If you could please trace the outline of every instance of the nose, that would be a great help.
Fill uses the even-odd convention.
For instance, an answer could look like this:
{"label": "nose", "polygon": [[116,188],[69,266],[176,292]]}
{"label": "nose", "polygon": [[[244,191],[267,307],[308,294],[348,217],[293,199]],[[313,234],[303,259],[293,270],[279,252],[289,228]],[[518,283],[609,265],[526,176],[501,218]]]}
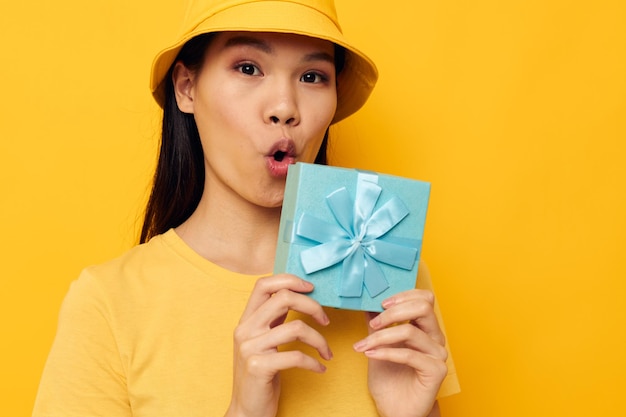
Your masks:
{"label": "nose", "polygon": [[268,90],[268,97],[267,106],[265,112],[265,117],[266,123],[277,125],[295,126],[300,123],[300,118],[297,93],[296,88],[288,82],[276,83]]}

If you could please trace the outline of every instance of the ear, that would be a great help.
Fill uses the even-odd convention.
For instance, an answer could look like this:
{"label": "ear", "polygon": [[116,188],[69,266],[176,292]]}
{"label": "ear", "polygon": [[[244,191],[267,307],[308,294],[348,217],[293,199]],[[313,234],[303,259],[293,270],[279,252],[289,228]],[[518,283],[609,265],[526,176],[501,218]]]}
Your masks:
{"label": "ear", "polygon": [[194,114],[193,88],[194,84],[194,73],[186,67],[181,61],[175,63],[175,66],[172,73],[172,78],[175,96],[179,110],[184,113]]}

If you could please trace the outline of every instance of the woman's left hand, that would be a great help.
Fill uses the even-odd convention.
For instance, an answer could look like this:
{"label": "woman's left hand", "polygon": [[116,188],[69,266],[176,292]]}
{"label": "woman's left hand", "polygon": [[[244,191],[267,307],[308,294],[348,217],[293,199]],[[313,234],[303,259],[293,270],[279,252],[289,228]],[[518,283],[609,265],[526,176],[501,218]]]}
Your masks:
{"label": "woman's left hand", "polygon": [[431,291],[417,289],[396,294],[383,302],[384,311],[380,313],[366,313],[368,323],[369,335],[354,345],[355,350],[363,353],[369,358],[368,379],[369,389],[382,416],[405,417],[425,417],[430,415],[440,386],[447,373],[445,339],[434,312],[434,295]]}

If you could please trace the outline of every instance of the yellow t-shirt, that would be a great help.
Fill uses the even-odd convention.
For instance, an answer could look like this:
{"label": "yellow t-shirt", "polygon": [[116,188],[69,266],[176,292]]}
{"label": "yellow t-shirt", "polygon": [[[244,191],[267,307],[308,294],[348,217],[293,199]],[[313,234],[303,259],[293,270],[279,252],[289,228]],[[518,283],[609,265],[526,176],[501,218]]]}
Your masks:
{"label": "yellow t-shirt", "polygon": [[[204,259],[185,244],[171,229],[147,243],[136,247],[118,259],[86,269],[71,286],[61,309],[57,334],[42,376],[33,416],[77,417],[102,416],[166,417],[219,416],[224,414],[230,402],[232,377],[232,333],[246,304],[257,277],[230,272]],[[364,355],[353,351],[352,344],[366,335],[364,314],[359,312],[328,309],[331,324],[325,328],[317,327],[326,338],[335,355],[322,375],[296,369],[281,373],[282,391],[279,416],[377,416],[367,389],[367,361]],[[440,391],[440,397],[459,391],[453,364],[449,358],[449,374]],[[425,270],[419,270],[420,287],[430,288],[430,280]]]}

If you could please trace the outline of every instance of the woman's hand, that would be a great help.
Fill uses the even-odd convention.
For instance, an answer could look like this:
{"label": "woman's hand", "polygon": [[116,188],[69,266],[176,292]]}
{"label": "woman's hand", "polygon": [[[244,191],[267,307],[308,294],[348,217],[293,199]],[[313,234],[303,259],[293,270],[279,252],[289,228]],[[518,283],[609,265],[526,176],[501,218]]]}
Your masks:
{"label": "woman's hand", "polygon": [[307,293],[313,291],[313,285],[293,275],[282,274],[258,280],[239,323],[234,332],[234,368],[233,393],[227,416],[263,417],[276,415],[280,390],[279,371],[291,368],[300,368],[319,373],[326,371],[325,366],[318,360],[299,351],[278,351],[278,346],[298,340],[315,348],[323,359],[330,360],[332,356],[329,346],[321,334],[303,322],[298,320],[285,323],[287,313],[292,310],[309,315],[322,325],[327,325],[330,321],[319,303],[300,293]]}
{"label": "woman's hand", "polygon": [[353,345],[356,351],[363,352],[369,358],[368,385],[379,411],[382,416],[404,417],[428,417],[435,403],[438,390],[447,373],[445,340],[434,312],[434,296],[432,292],[424,290],[410,290],[393,296],[383,302],[384,311],[379,314],[367,313],[369,336]]}

